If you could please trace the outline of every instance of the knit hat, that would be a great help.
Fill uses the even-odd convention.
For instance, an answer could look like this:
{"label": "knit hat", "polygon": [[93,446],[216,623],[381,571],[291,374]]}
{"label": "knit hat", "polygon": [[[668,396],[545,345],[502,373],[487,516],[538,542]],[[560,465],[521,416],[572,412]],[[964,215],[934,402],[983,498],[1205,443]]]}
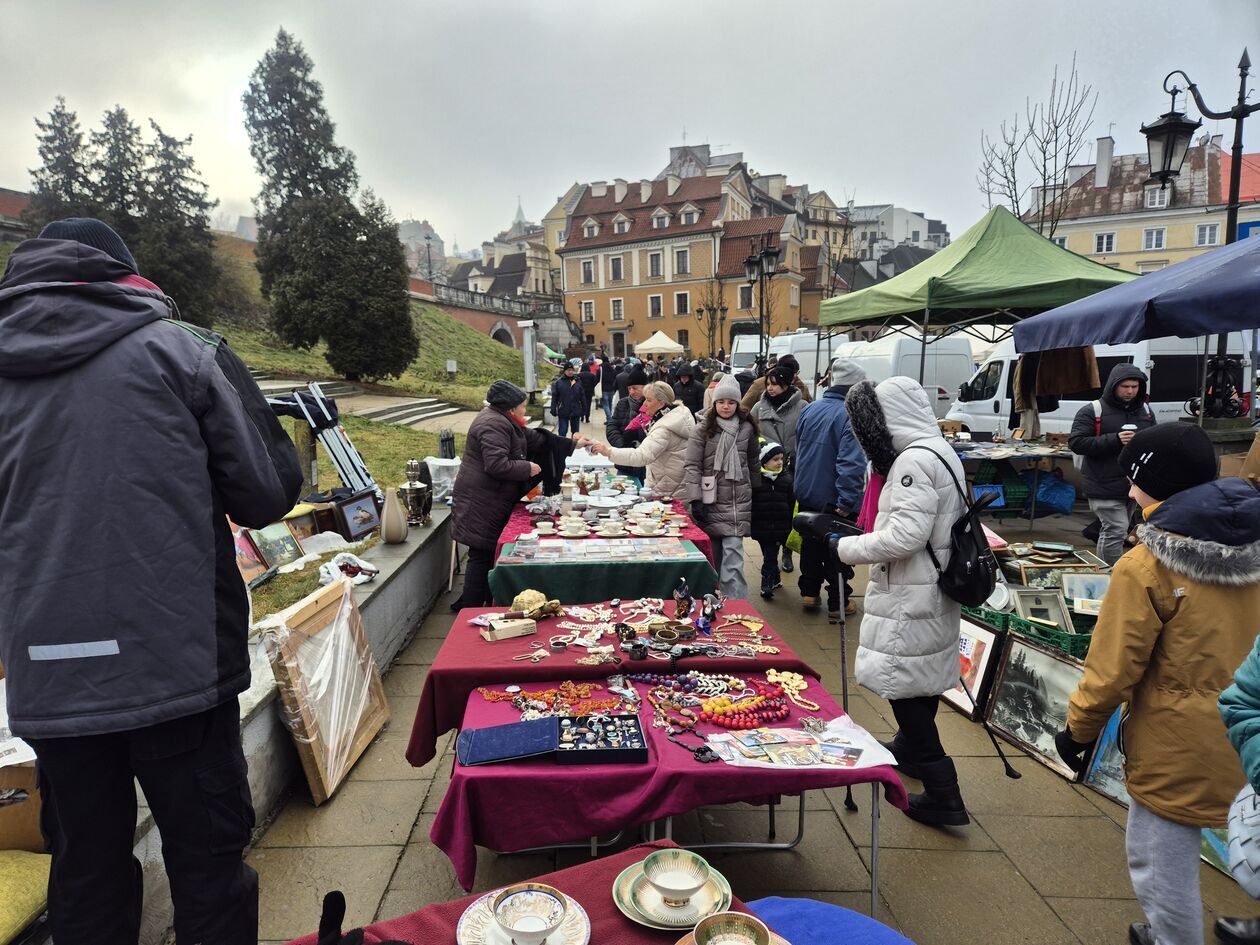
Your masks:
{"label": "knit hat", "polygon": [[800,369],[799,361],[791,354],[785,354],[778,359],[778,367],[782,368],[784,367],[789,368],[794,376],[799,373]]}
{"label": "knit hat", "polygon": [[1214,448],[1209,437],[1197,424],[1169,422],[1139,431],[1120,452],[1119,463],[1128,478],[1151,497],[1162,501],[1183,490],[1216,480],[1218,465]]}
{"label": "knit hat", "polygon": [[693,377],[694,373],[690,364],[684,364],[678,368],[676,373],[679,378],[686,377]]}
{"label": "knit hat", "polygon": [[138,268],[132,255],[122,238],[107,224],[99,220],[91,218],[67,218],[47,224],[39,235],[40,239],[72,240],[99,249],[117,261],[129,267],[133,273],[138,274]]}
{"label": "knit hat", "polygon": [[637,365],[628,372],[627,379],[628,386],[633,386],[637,385],[641,386],[648,383],[648,378],[646,373],[642,367]]}
{"label": "knit hat", "polygon": [[785,450],[781,444],[774,442],[766,442],[762,447],[760,453],[760,461],[763,466],[771,459],[777,456],[785,454]]}
{"label": "knit hat", "polygon": [[777,366],[768,372],[767,377],[768,382],[772,381],[779,387],[786,389],[791,388],[795,375],[795,373],[791,367],[786,365],[781,361]]}
{"label": "knit hat", "polygon": [[712,400],[715,402],[719,400],[733,400],[737,402],[741,401],[742,395],[739,383],[732,377],[724,377],[713,390],[713,395]]}
{"label": "knit hat", "polygon": [[831,385],[836,386],[851,387],[866,380],[866,374],[859,366],[850,359],[842,357],[836,357],[830,365]]}
{"label": "knit hat", "polygon": [[519,405],[527,399],[526,393],[520,388],[510,382],[500,379],[492,383],[487,392],[486,401],[490,406],[504,410],[509,410]]}

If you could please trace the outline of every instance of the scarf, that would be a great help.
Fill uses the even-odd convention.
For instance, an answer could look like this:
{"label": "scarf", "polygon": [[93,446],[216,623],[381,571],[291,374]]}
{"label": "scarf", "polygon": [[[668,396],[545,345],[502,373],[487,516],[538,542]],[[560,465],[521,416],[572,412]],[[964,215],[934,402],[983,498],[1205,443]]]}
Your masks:
{"label": "scarf", "polygon": [[867,487],[864,493],[857,521],[858,526],[866,533],[874,531],[874,525],[878,512],[879,499],[885,482],[885,477],[872,470]]}
{"label": "scarf", "polygon": [[770,394],[767,390],[764,396],[776,411],[783,406],[796,390],[794,386],[789,386],[780,394],[776,396]]}
{"label": "scarf", "polygon": [[770,481],[774,481],[780,475],[783,470],[770,470],[763,466],[760,471],[763,478],[769,479]]}
{"label": "scarf", "polygon": [[504,414],[524,429],[527,425],[528,419],[527,417],[522,418],[509,411]]}
{"label": "scarf", "polygon": [[741,481],[743,477],[743,469],[741,465],[737,442],[740,420],[738,416],[727,418],[716,417],[719,437],[715,454],[714,473],[721,472],[728,481]]}

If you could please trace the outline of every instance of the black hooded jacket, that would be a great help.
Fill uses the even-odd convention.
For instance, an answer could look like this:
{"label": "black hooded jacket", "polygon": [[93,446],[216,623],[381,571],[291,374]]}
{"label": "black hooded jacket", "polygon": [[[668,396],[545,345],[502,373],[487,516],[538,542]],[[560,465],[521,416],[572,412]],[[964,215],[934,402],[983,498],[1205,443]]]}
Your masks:
{"label": "black hooded jacket", "polygon": [[238,570],[227,516],[246,527],[264,527],[291,509],[303,480],[295,450],[244,366],[217,334],[169,319],[170,307],[162,292],[116,283],[131,271],[104,253],[75,241],[33,239],[15,249],[0,289],[0,572],[0,656],[7,674],[8,706],[13,733],[34,738],[87,735],[133,730],[212,708],[249,686],[248,594]]}
{"label": "black hooded jacket", "polygon": [[[1148,378],[1141,370],[1131,364],[1120,364],[1112,369],[1100,396],[1101,417],[1097,419],[1093,403],[1087,404],[1076,413],[1069,437],[1070,450],[1082,457],[1081,476],[1085,494],[1091,498],[1123,499],[1128,495],[1129,481],[1118,463],[1122,445],[1118,436],[1122,426],[1132,423],[1139,430],[1155,425],[1155,418],[1147,402]],[[1139,380],[1139,393],[1127,404],[1115,398],[1115,388],[1120,382],[1132,379]]]}

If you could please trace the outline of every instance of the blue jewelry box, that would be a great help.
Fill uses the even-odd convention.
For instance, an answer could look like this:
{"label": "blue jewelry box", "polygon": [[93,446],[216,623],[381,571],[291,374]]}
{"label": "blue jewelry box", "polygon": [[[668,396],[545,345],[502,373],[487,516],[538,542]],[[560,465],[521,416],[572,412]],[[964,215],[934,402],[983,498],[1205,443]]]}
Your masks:
{"label": "blue jewelry box", "polygon": [[638,716],[608,716],[553,717],[460,731],[456,743],[457,758],[461,764],[469,766],[551,755],[554,763],[565,764],[645,763],[648,759],[647,743]]}

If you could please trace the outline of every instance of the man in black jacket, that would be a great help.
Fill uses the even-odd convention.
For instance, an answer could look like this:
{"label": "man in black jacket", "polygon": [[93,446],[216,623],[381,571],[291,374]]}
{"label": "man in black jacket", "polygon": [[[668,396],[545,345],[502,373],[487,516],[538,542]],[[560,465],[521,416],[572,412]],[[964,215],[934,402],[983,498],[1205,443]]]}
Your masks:
{"label": "man in black jacket", "polygon": [[[638,414],[643,402],[643,388],[648,382],[646,372],[636,364],[624,375],[628,392],[615,403],[612,417],[606,425],[606,435],[609,445],[615,447],[634,447],[646,437],[646,431],[639,429],[627,431],[626,427]],[[616,467],[621,474],[637,477],[642,481],[645,477],[646,470],[641,467]]]}
{"label": "man in black jacket", "polygon": [[1135,504],[1128,498],[1129,481],[1119,462],[1120,451],[1133,437],[1137,431],[1155,425],[1155,419],[1146,399],[1148,377],[1133,364],[1118,364],[1110,373],[1100,399],[1082,407],[1075,416],[1069,438],[1070,449],[1083,458],[1081,464],[1082,485],[1091,509],[1098,516],[1101,526],[1095,553],[1109,564],[1114,564],[1123,553]]}
{"label": "man in black jacket", "polygon": [[683,402],[692,413],[696,413],[703,409],[704,393],[704,387],[702,382],[697,382],[694,378],[694,370],[690,364],[685,363],[678,368],[678,380],[673,386],[675,397]]}
{"label": "man in black jacket", "polygon": [[15,249],[0,287],[0,565],[0,657],[6,669],[10,725],[37,753],[43,829],[52,849],[48,912],[58,943],[136,943],[140,929],[142,874],[132,855],[138,778],[160,831],[179,941],[235,944],[257,941],[257,874],[241,861],[254,821],[240,736],[237,695],[250,685],[248,593],[238,570],[228,516],[241,526],[262,528],[290,511],[303,481],[295,450],[242,363],[217,334],[174,320],[175,307],[159,288],[138,275],[133,256],[115,232],[98,220],[60,220]]}

